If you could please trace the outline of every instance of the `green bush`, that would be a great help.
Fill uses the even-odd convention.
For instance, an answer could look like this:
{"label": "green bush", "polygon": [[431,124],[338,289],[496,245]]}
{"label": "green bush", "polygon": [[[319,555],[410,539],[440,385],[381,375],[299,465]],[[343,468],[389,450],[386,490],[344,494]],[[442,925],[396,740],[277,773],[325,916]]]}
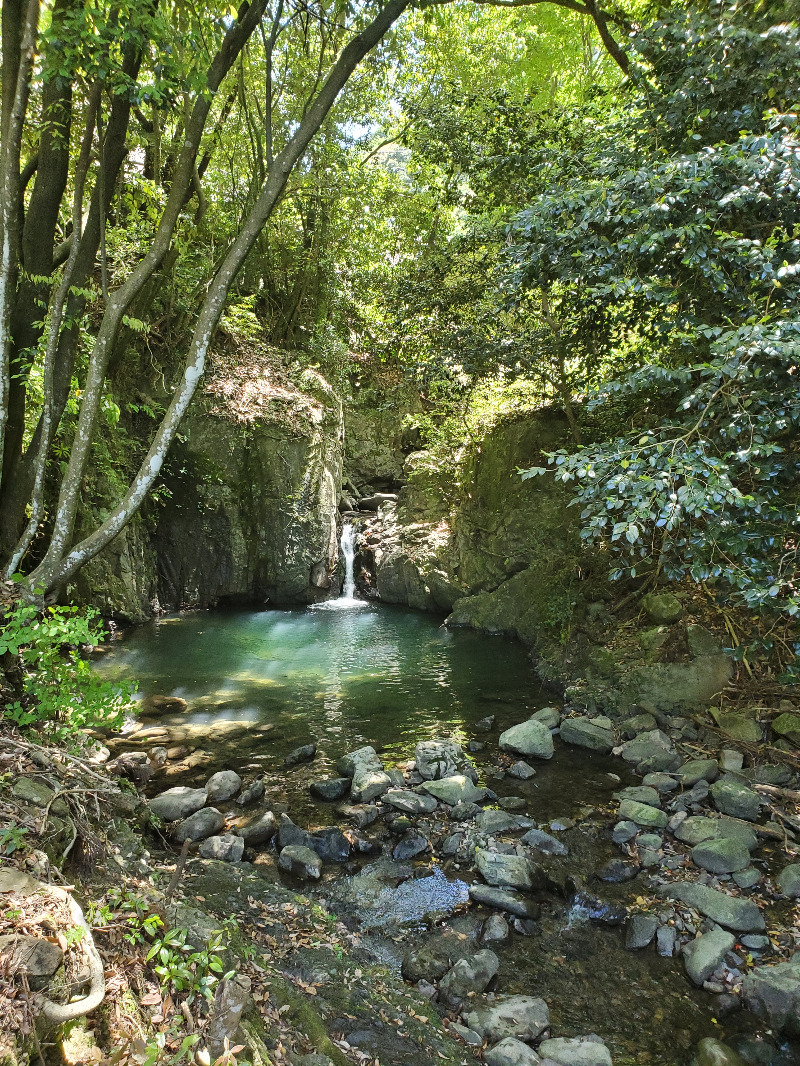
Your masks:
{"label": "green bush", "polygon": [[103,637],[96,610],[62,606],[48,607],[43,610],[33,605],[17,602],[5,611],[0,628],[0,660],[16,659],[21,667],[21,683],[0,708],[0,721],[14,724],[23,730],[35,729],[40,736],[43,730],[49,740],[63,740],[88,727],[106,726],[114,728],[120,725],[132,693],[130,686],[103,681],[80,653],[81,646],[99,643]]}

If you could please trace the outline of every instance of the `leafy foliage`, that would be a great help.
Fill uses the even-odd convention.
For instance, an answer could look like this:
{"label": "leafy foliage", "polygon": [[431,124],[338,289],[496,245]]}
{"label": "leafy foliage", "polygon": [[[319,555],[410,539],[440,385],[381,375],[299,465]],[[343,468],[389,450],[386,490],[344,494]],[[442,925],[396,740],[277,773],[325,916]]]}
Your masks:
{"label": "leafy foliage", "polygon": [[557,478],[575,484],[585,540],[607,547],[616,558],[611,576],[689,577],[714,583],[748,608],[771,607],[793,616],[800,608],[796,576],[800,514],[797,490],[800,401],[796,380],[800,347],[800,148],[797,115],[788,105],[800,99],[800,35],[795,24],[772,25],[748,4],[712,4],[707,14],[676,9],[635,42],[652,73],[633,104],[589,138],[581,175],[568,160],[556,191],[542,195],[512,221],[506,289],[512,303],[544,291],[569,316],[588,303],[604,324],[610,349],[635,355],[635,369],[604,383],[592,394],[590,408],[624,396],[638,411],[631,432],[550,458]]}
{"label": "leafy foliage", "polygon": [[22,667],[22,694],[0,708],[0,718],[25,730],[35,728],[37,732],[45,731],[51,739],[66,739],[89,727],[120,725],[124,711],[130,702],[131,690],[124,685],[113,685],[102,680],[80,652],[81,646],[99,643],[102,637],[97,620],[97,612],[91,609],[83,611],[76,607],[50,607],[43,609],[18,601],[6,611],[0,627],[0,656],[20,657]]}

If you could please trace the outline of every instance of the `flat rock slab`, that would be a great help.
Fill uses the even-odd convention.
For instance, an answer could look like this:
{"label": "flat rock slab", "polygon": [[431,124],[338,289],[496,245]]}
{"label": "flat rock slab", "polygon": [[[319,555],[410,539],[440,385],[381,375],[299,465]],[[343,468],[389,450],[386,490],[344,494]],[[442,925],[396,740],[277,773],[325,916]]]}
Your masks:
{"label": "flat rock slab", "polygon": [[410,815],[419,815],[431,813],[437,808],[438,802],[435,796],[427,795],[408,789],[391,789],[382,795],[382,802]]}
{"label": "flat rock slab", "polygon": [[628,800],[659,808],[661,807],[661,797],[658,791],[654,788],[644,785],[639,786],[632,786],[625,788],[613,794],[619,801]]}
{"label": "flat rock slab", "polygon": [[316,743],[310,743],[299,747],[290,752],[284,759],[284,767],[289,768],[311,761],[315,758],[317,751],[317,747]]}
{"label": "flat rock slab", "polygon": [[464,1021],[469,1027],[493,1044],[511,1036],[522,1041],[534,1041],[550,1026],[549,1011],[546,1002],[539,998],[521,995],[513,996],[498,996],[492,1004],[477,1008],[465,1016]]}
{"label": "flat rock slab", "polygon": [[501,750],[517,755],[545,759],[550,759],[554,751],[553,738],[548,727],[540,721],[533,719],[512,727],[501,734],[499,738],[499,746]]}
{"label": "flat rock slab", "polygon": [[730,896],[723,892],[691,882],[685,881],[662,886],[659,890],[659,895],[680,901],[691,907],[718,924],[735,932],[762,932],[765,928],[764,916],[754,902]]}
{"label": "flat rock slab", "polygon": [[493,835],[529,829],[533,826],[532,819],[504,811],[489,809],[480,812],[475,819],[475,826],[481,833]]}
{"label": "flat rock slab", "polygon": [[619,816],[622,821],[631,821],[640,826],[650,828],[665,829],[669,818],[665,812],[648,804],[630,800],[624,800],[620,803]]}
{"label": "flat rock slab", "polygon": [[176,786],[158,795],[149,801],[149,806],[152,811],[165,822],[175,821],[186,818],[206,805],[208,795],[205,789],[195,789],[184,786]]}
{"label": "flat rock slab", "polygon": [[588,718],[579,717],[577,718],[566,718],[561,721],[560,728],[560,736],[562,741],[568,744],[582,747],[605,754],[610,753],[615,743],[614,735],[609,729],[601,727]]}
{"label": "flat rock slab", "polygon": [[600,1038],[594,1034],[586,1036],[571,1038],[553,1038],[543,1041],[538,1050],[541,1057],[563,1066],[612,1066],[612,1059],[609,1050]]}
{"label": "flat rock slab", "polygon": [[447,777],[425,782],[421,787],[438,800],[452,806],[462,802],[466,803],[477,802],[485,798],[486,790],[476,786],[470,778],[462,774],[458,774]]}

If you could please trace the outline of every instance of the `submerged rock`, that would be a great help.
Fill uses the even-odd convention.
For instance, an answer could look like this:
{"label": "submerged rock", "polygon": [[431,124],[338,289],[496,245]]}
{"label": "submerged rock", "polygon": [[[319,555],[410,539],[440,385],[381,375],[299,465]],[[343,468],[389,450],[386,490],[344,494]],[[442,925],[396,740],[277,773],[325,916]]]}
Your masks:
{"label": "submerged rock", "polygon": [[337,827],[328,827],[312,832],[310,846],[324,861],[338,863],[346,862],[350,855],[351,848],[349,839]]}
{"label": "submerged rock", "polygon": [[184,786],[176,786],[158,795],[149,801],[149,806],[152,811],[165,822],[177,821],[186,818],[204,806],[207,801],[207,793],[205,789],[195,789]]}
{"label": "submerged rock", "polygon": [[409,831],[402,837],[393,850],[393,858],[398,861],[403,861],[417,856],[428,850],[430,843],[426,837],[415,831]]}
{"label": "submerged rock", "polygon": [[314,742],[299,747],[290,752],[284,759],[284,767],[291,768],[297,765],[311,761],[315,758],[317,751],[317,744]]}
{"label": "submerged rock", "polygon": [[224,802],[234,797],[239,791],[243,781],[237,772],[230,770],[224,770],[213,774],[206,783],[207,799],[209,803]]}
{"label": "submerged rock", "polygon": [[564,856],[568,855],[568,847],[562,842],[550,834],[538,829],[533,828],[521,838],[521,842],[532,849],[539,851],[546,855],[553,856]]}
{"label": "submerged rock", "polygon": [[544,759],[550,759],[554,751],[553,739],[549,729],[544,723],[532,719],[512,727],[501,734],[499,740],[500,750],[527,757],[531,756]]}
{"label": "submerged rock", "polygon": [[264,779],[260,777],[256,779],[242,791],[236,800],[237,805],[244,807],[263,799],[266,789],[266,785]]}
{"label": "submerged rock", "polygon": [[497,908],[524,919],[538,920],[540,914],[540,906],[516,892],[482,884],[472,884],[469,888],[469,896],[474,902]]}
{"label": "submerged rock", "polygon": [[534,1041],[549,1028],[550,1021],[548,1007],[544,1000],[535,997],[520,995],[498,996],[493,1003],[476,1009],[467,1014],[464,1019],[466,1024],[491,1043],[496,1043],[510,1036],[522,1041]]}
{"label": "submerged rock", "polygon": [[536,770],[529,764],[523,760],[518,760],[509,767],[508,771],[509,775],[521,780],[528,780],[536,774]]}
{"label": "submerged rock", "polygon": [[658,919],[655,915],[645,914],[635,914],[630,919],[627,926],[625,947],[629,950],[640,950],[651,944],[658,928]]}
{"label": "submerged rock", "polygon": [[729,1046],[713,1038],[704,1038],[698,1042],[696,1054],[691,1066],[745,1066],[745,1061]]}

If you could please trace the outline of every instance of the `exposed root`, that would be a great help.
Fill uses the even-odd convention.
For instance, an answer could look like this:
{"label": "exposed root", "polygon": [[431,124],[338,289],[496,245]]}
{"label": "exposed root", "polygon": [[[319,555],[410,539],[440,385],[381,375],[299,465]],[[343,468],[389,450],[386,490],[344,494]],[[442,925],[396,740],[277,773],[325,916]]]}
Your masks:
{"label": "exposed root", "polygon": [[99,1006],[105,998],[106,986],[103,963],[96,949],[90,928],[78,903],[70,894],[64,893],[75,926],[82,929],[84,935],[81,942],[88,956],[90,980],[90,991],[84,998],[65,1004],[58,1004],[44,997],[40,997],[41,1015],[51,1026],[59,1026],[88,1014]]}

